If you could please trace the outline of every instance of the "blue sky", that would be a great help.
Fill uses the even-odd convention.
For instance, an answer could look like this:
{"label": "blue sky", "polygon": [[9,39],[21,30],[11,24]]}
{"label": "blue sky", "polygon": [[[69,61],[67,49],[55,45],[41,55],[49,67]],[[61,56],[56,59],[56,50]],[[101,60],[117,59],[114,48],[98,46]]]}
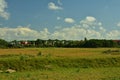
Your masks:
{"label": "blue sky", "polygon": [[120,9],[120,4],[119,6],[120,0],[68,0],[19,0],[0,0],[0,38],[7,40],[27,40],[29,39],[34,40],[39,38],[42,39],[61,39],[80,40],[85,38],[83,37],[87,37],[89,39],[119,39],[120,37]]}

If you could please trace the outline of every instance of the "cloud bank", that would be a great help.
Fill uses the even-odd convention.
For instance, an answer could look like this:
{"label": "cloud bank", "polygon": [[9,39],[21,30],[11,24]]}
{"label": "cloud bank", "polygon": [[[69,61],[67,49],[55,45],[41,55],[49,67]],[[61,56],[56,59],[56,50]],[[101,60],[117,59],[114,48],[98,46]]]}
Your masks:
{"label": "cloud bank", "polygon": [[0,17],[1,17],[7,20],[9,19],[9,15],[11,15],[7,12],[6,11],[5,9],[7,8],[7,2],[6,4],[5,0],[0,0]]}
{"label": "cloud bank", "polygon": [[86,36],[89,39],[119,39],[120,37],[120,33],[119,35],[120,30],[115,30],[107,31],[103,26],[101,22],[97,21],[97,19],[96,18],[91,16],[87,16],[86,18],[80,21],[80,23],[72,26],[56,29],[55,31],[51,32],[46,28],[43,28],[45,29],[39,31],[31,29],[30,26],[19,26],[15,28],[11,28],[3,27],[5,28],[0,28],[0,38],[7,40],[35,40],[39,38],[40,39],[58,39],[73,40],[80,40],[85,38]]}

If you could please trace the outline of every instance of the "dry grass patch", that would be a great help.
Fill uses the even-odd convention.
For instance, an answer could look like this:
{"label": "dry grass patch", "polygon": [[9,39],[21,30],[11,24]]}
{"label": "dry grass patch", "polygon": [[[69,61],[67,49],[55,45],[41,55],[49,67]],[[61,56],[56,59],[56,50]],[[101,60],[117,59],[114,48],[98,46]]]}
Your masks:
{"label": "dry grass patch", "polygon": [[94,57],[111,57],[112,56],[113,57],[120,56],[120,55],[113,55],[103,54],[103,51],[109,50],[109,49],[113,50],[117,50],[119,48],[22,48],[18,49],[0,49],[0,55],[6,55],[10,54],[8,55],[12,54],[19,55],[17,54],[22,54],[35,55],[39,54],[41,51],[41,55],[46,56],[47,55],[51,55],[53,57],[91,57],[89,58]]}
{"label": "dry grass patch", "polygon": [[34,55],[38,53],[39,51],[35,49],[27,49],[21,48],[23,49],[0,49],[0,55],[14,55],[25,54]]}

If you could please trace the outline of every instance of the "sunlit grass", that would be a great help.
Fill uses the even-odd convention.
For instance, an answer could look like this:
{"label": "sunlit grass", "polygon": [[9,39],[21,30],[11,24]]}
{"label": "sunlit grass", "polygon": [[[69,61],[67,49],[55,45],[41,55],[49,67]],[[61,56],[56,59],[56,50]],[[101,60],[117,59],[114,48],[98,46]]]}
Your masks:
{"label": "sunlit grass", "polygon": [[97,58],[102,57],[116,57],[120,56],[120,55],[115,55],[103,54],[103,52],[110,49],[111,50],[119,50],[119,48],[23,48],[19,49],[0,49],[0,55],[4,55],[13,54],[11,55],[15,54],[15,55],[19,54],[23,54],[34,55],[34,56],[38,54],[40,51],[42,55],[48,55],[49,54],[53,56],[54,57],[78,57],[83,58],[81,57],[86,58],[84,57],[89,58],[94,58],[99,57]]}
{"label": "sunlit grass", "polygon": [[104,51],[109,50],[119,50],[119,48],[21,48],[19,49],[0,49],[0,67],[3,66],[3,68],[7,69],[5,66],[17,69],[17,72],[9,74],[10,73],[0,73],[0,80],[120,80],[120,68],[119,66],[120,56],[118,51],[117,55],[107,54],[103,53]]}
{"label": "sunlit grass", "polygon": [[30,71],[23,72],[19,72],[10,74],[6,73],[0,73],[0,79],[3,80],[119,80],[120,78],[120,70],[119,70],[120,68],[112,67],[114,68],[85,68],[87,69],[81,68],[74,68],[68,69],[70,68],[66,69],[68,68],[61,68],[53,70],[42,70],[34,71],[28,72]]}

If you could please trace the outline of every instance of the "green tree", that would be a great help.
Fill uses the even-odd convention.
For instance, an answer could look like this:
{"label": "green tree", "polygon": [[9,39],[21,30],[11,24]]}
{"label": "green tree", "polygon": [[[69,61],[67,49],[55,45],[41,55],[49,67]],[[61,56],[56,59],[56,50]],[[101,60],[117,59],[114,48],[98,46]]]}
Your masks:
{"label": "green tree", "polygon": [[0,39],[0,48],[7,48],[9,43],[6,41],[2,39]]}

